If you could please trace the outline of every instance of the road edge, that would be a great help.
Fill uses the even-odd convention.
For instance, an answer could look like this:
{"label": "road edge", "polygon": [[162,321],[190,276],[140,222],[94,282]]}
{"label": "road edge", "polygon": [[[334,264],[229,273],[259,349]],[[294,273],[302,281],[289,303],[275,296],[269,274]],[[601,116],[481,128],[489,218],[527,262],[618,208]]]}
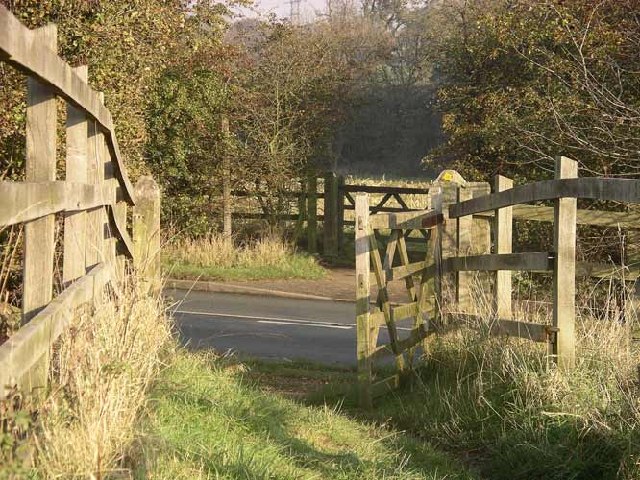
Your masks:
{"label": "road edge", "polygon": [[224,293],[263,296],[296,299],[354,303],[353,300],[338,298],[291,292],[246,286],[235,285],[221,282],[175,279],[167,278],[164,282],[164,289],[171,289],[195,291],[203,291],[215,293]]}

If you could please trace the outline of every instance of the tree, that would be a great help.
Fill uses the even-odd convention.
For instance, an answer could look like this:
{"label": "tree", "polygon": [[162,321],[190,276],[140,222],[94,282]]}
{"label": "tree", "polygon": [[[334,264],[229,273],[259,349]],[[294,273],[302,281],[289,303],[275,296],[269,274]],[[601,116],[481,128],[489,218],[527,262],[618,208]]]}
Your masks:
{"label": "tree", "polygon": [[551,175],[553,155],[563,154],[575,157],[584,171],[601,175],[638,175],[640,84],[638,51],[640,34],[638,2],[634,0],[593,2],[584,0],[524,1],[476,1],[449,2],[434,13],[431,60],[441,80],[439,96],[448,143],[428,157],[428,162],[441,163],[452,160],[471,177],[488,176],[498,172],[517,177],[540,178],[542,172]]}

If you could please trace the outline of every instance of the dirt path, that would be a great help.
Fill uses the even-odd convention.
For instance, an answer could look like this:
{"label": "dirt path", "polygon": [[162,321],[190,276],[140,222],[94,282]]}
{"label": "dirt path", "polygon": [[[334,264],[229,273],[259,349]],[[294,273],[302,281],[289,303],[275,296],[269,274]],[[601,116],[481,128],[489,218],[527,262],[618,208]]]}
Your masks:
{"label": "dirt path", "polygon": [[[317,280],[290,279],[272,280],[264,280],[240,282],[225,282],[226,285],[249,286],[263,289],[274,290],[328,297],[339,300],[355,301],[355,291],[356,285],[355,270],[347,268],[331,268],[323,279]],[[393,282],[390,287],[390,296],[392,301],[399,302],[406,302],[408,298],[403,282]],[[372,289],[371,296],[373,301],[377,295],[377,289],[375,283],[372,277]]]}

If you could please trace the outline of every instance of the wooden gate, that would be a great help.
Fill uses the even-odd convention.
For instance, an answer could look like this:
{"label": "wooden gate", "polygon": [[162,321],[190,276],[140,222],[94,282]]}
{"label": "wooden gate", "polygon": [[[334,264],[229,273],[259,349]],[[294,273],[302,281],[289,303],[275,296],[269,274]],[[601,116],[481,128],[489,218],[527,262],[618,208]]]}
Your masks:
{"label": "wooden gate", "polygon": [[[430,332],[434,331],[437,320],[439,293],[435,287],[440,283],[435,281],[439,273],[436,269],[426,267],[440,264],[440,232],[442,225],[441,196],[438,189],[432,189],[434,210],[427,211],[370,215],[368,193],[358,193],[355,200],[356,230],[355,234],[357,293],[356,313],[358,366],[361,404],[367,407],[371,405],[372,398],[382,394],[398,386],[414,360],[417,348]],[[411,230],[420,230],[428,240],[427,252],[425,260],[410,263],[405,237]],[[382,379],[376,379],[373,364],[375,360],[389,354],[394,355],[397,373]],[[391,281],[403,281],[409,302],[399,305],[392,305],[388,287]],[[378,292],[375,307],[370,307],[370,271],[372,265]],[[391,230],[384,254],[381,254],[376,232],[382,230]],[[408,335],[400,336],[397,323],[408,318],[412,321]],[[389,343],[378,345],[382,325],[388,330]],[[417,273],[420,277],[419,282],[413,278]]]}

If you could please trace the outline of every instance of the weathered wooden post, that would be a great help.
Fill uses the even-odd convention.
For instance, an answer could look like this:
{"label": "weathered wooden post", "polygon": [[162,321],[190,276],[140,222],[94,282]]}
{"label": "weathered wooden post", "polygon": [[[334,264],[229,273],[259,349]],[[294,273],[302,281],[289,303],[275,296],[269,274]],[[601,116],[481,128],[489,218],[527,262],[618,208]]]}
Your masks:
{"label": "weathered wooden post", "polygon": [[[86,113],[67,102],[66,137],[66,182],[88,183],[88,141],[89,127]],[[86,211],[65,213],[64,228],[63,273],[62,280],[65,287],[75,280],[85,275],[86,269],[89,265],[87,258],[87,238],[88,232]],[[75,68],[75,73],[86,82],[88,78],[88,70],[86,65]]]}
{"label": "weathered wooden post", "polygon": [[370,262],[369,201],[368,194],[358,193],[356,199],[355,214],[356,218],[355,239],[356,271],[356,315],[357,337],[357,358],[359,393],[359,402],[362,408],[372,408],[371,384],[372,384],[371,340],[370,301]]}
{"label": "weathered wooden post", "polygon": [[[85,251],[85,256],[88,267],[92,267],[103,261],[105,249],[104,245],[105,229],[105,207],[99,207],[88,212],[87,217],[88,226],[87,241]],[[104,167],[100,145],[104,142],[104,135],[100,130],[96,121],[90,119],[88,127],[88,136],[87,153],[88,157],[87,178],[87,182],[94,185],[97,188],[102,186],[104,182]]]}
{"label": "weathered wooden post", "polygon": [[345,194],[345,180],[343,175],[339,175],[337,181],[337,210],[336,214],[337,244],[337,249],[338,253],[342,253],[344,246],[344,216],[345,208],[344,210]]}
{"label": "weathered wooden post", "polygon": [[[111,267],[113,274],[119,277],[123,269],[123,265],[118,264],[116,247],[117,241],[110,227],[107,210],[108,206],[101,210],[101,227],[103,234],[101,260]],[[103,130],[97,138],[97,157],[98,161],[97,166],[98,170],[99,184],[104,185],[107,181],[111,181],[115,179],[114,165],[111,160],[111,154],[107,142],[107,135]],[[122,188],[119,184],[115,189],[116,193],[115,203],[121,202],[123,197]],[[104,92],[98,92],[100,102],[104,105]],[[121,213],[114,209],[113,213],[116,220],[121,217]]]}
{"label": "weathered wooden post", "polygon": [[[458,202],[458,192],[459,188],[465,186],[466,182],[459,173],[454,170],[445,170],[439,174],[434,183],[441,187],[440,196],[442,211],[444,218],[444,224],[440,232],[440,255],[444,258],[456,257],[458,250],[458,221],[455,219],[450,219],[448,215],[448,206]],[[440,295],[446,295],[447,300],[447,304],[457,302],[458,296],[458,272],[444,275],[440,278],[442,289]],[[442,309],[442,303],[439,308]]]}
{"label": "weathered wooden post", "polygon": [[[54,91],[30,75],[27,85],[26,142],[25,181],[30,182],[39,182],[54,181],[56,177],[57,115],[56,95]],[[51,301],[53,293],[53,275],[55,244],[55,215],[49,215],[25,223],[25,234],[23,276],[23,290],[22,323],[26,324],[34,317]],[[47,382],[50,353],[48,349],[23,378],[17,379],[17,382],[25,392],[37,393]],[[34,31],[33,35],[40,41],[47,44],[52,51],[57,51],[57,25],[50,24]]]}
{"label": "weathered wooden post", "polygon": [[[444,223],[438,220],[436,225],[432,231],[432,238],[431,242],[433,250],[433,261],[434,269],[432,289],[433,297],[433,314],[431,320],[438,327],[442,322],[442,292],[443,288],[442,283],[442,239],[444,228]],[[443,215],[443,198],[442,189],[439,188],[433,196],[431,200],[433,210],[436,215]]]}
{"label": "weathered wooden post", "polygon": [[[30,182],[39,182],[54,181],[56,176],[57,115],[56,96],[52,88],[44,85],[31,75],[28,79],[26,122],[26,146],[25,181]],[[53,290],[54,243],[55,215],[48,215],[25,223],[24,269],[23,276],[23,309],[22,322],[26,323],[51,301]],[[55,52],[57,48],[57,27],[51,24],[32,32],[41,44],[48,44],[50,50]]]}
{"label": "weathered wooden post", "polygon": [[[554,213],[554,248],[555,252],[553,282],[553,327],[558,329],[555,340],[552,344],[552,353],[559,367],[563,369],[572,369],[575,365],[575,295],[576,289],[575,274],[576,268],[577,198],[559,198],[555,200]],[[578,178],[578,166],[577,162],[566,157],[558,157],[556,161],[555,179],[561,179]]]}
{"label": "weathered wooden post", "polygon": [[229,122],[227,118],[223,116],[221,123],[221,128],[223,137],[222,158],[222,180],[223,214],[223,235],[225,239],[230,240],[232,239],[232,204],[231,181],[231,159],[228,151],[229,133]]}
{"label": "weathered wooden post", "polygon": [[[473,272],[462,271],[457,273],[456,278],[456,299],[458,312],[471,314],[474,313],[474,304],[472,295],[474,276]],[[456,234],[457,233],[457,243],[456,256],[463,257],[472,254],[473,246],[473,215],[457,218]],[[458,196],[457,199],[459,203],[473,198],[473,192],[470,188],[458,187]]]}
{"label": "weathered wooden post", "polygon": [[307,248],[309,253],[318,253],[317,243],[317,174],[315,170],[311,170],[308,175],[307,209]]}
{"label": "weathered wooden post", "polygon": [[150,291],[155,292],[159,290],[160,286],[160,188],[151,176],[142,176],[135,185],[136,204],[134,210],[133,221],[134,265],[139,275],[143,280]]}
{"label": "weathered wooden post", "polygon": [[335,172],[329,172],[325,175],[324,184],[324,213],[323,232],[324,254],[328,256],[336,256],[338,251],[338,233],[337,229],[338,221],[338,180]]}
{"label": "weathered wooden post", "polygon": [[[512,315],[512,271],[497,271],[496,276],[494,292],[494,310],[497,318],[504,319],[511,319]],[[495,254],[501,254],[512,253],[513,231],[513,207],[509,206],[495,211],[495,225],[494,229],[495,235]],[[497,174],[494,181],[494,191],[499,192],[513,188],[513,180]]]}

